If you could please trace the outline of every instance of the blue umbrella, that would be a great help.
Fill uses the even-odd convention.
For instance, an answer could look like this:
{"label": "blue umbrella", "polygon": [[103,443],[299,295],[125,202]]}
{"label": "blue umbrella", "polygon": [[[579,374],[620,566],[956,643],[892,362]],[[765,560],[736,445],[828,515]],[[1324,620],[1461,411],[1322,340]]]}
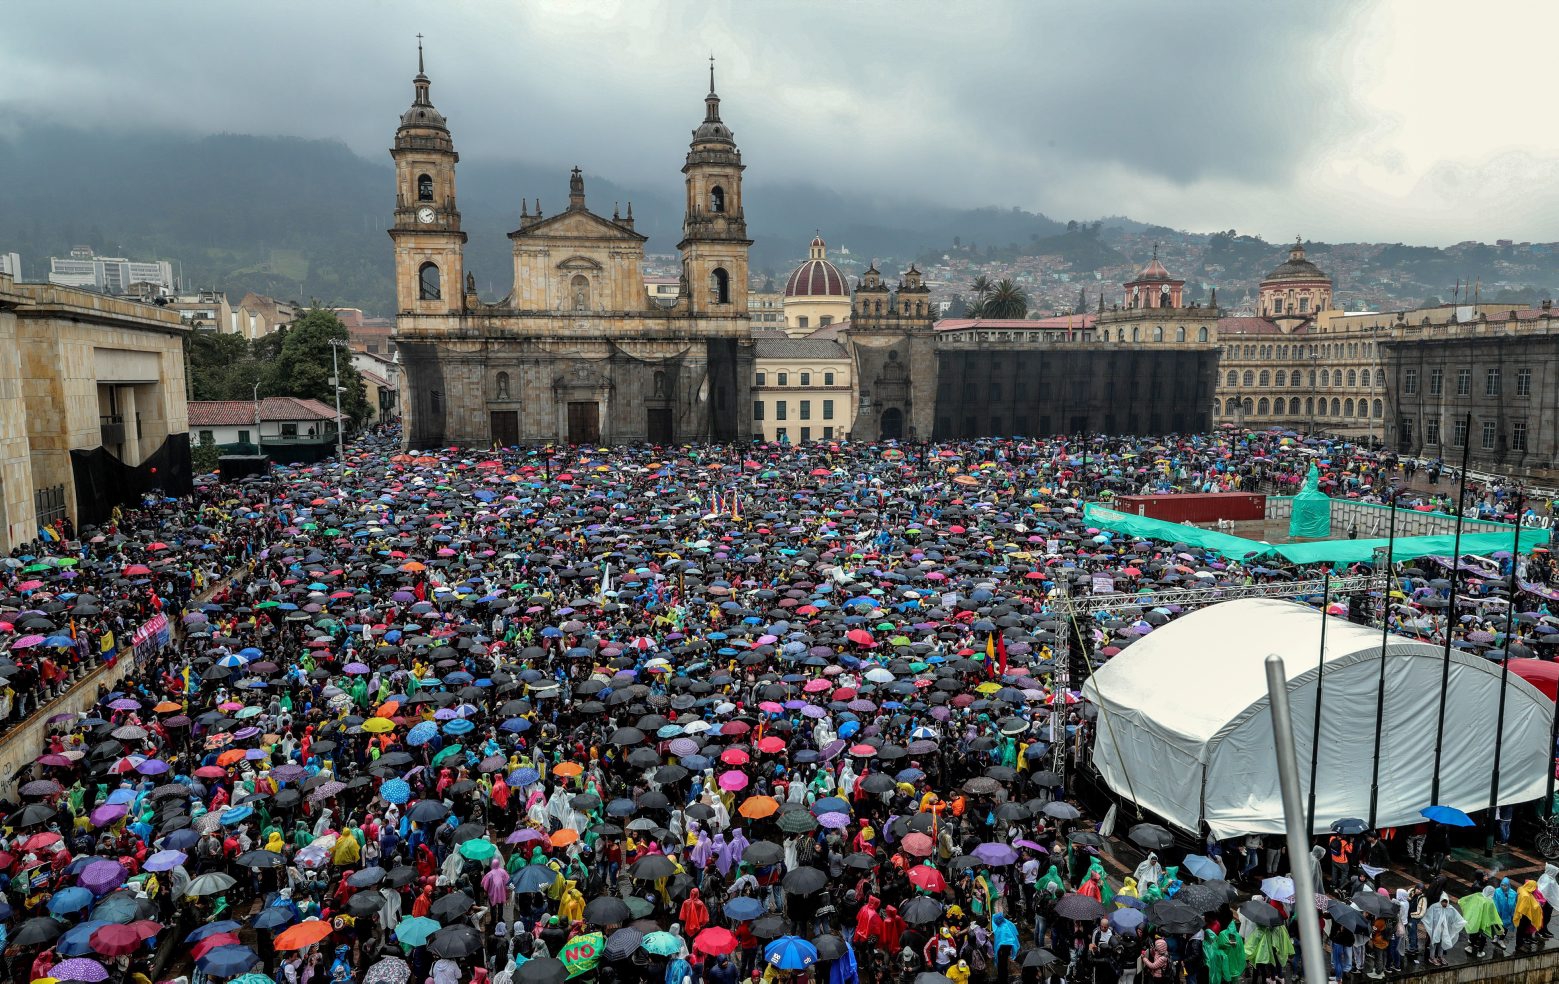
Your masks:
{"label": "blue umbrella", "polygon": [[290,909],[282,906],[269,906],[264,909],[253,919],[252,927],[258,930],[273,930],[285,927],[292,923],[294,916]]}
{"label": "blue umbrella", "polygon": [[462,735],[468,733],[474,729],[474,724],[467,719],[462,718],[458,718],[446,722],[443,727],[443,731],[447,734],[456,735]]}
{"label": "blue umbrella", "polygon": [[1129,932],[1141,926],[1146,920],[1145,914],[1141,911],[1133,908],[1121,908],[1110,913],[1109,918],[1114,929],[1121,932]]}
{"label": "blue umbrella", "polygon": [[557,871],[545,865],[528,865],[515,875],[513,881],[515,891],[522,894],[541,892],[551,887],[556,881],[558,877]]}
{"label": "blue umbrella", "polygon": [[47,907],[50,912],[56,915],[65,915],[79,911],[91,903],[94,897],[92,892],[85,888],[73,886],[58,891],[50,898]]}
{"label": "blue umbrella", "polygon": [[232,920],[222,920],[196,929],[185,937],[185,942],[193,944],[209,936],[221,933],[236,933],[242,928],[240,923]]}
{"label": "blue umbrella", "polygon": [[438,734],[438,725],[432,722],[425,721],[419,723],[411,728],[406,737],[407,744],[418,746],[426,744]]}
{"label": "blue umbrella", "polygon": [[72,927],[64,932],[57,940],[54,947],[57,953],[66,957],[89,956],[96,954],[90,946],[90,937],[95,930],[112,923],[100,920],[90,920]]}
{"label": "blue umbrella", "polygon": [[258,955],[247,946],[229,944],[216,947],[206,953],[198,962],[199,968],[208,975],[220,977],[232,977],[250,970],[259,960]]}
{"label": "blue umbrella", "polygon": [[1214,860],[1201,855],[1187,855],[1182,862],[1182,867],[1195,877],[1202,880],[1208,880],[1221,879],[1225,877],[1224,873]]}
{"label": "blue umbrella", "polygon": [[724,913],[730,920],[741,921],[756,919],[764,913],[764,905],[754,897],[741,896],[728,899],[723,908]]}
{"label": "blue umbrella", "polygon": [[1433,822],[1449,826],[1470,827],[1476,825],[1467,813],[1453,807],[1441,805],[1432,805],[1421,810],[1421,815]]}
{"label": "blue umbrella", "polygon": [[408,802],[411,796],[411,789],[408,783],[399,778],[392,778],[385,781],[381,786],[379,792],[380,796],[390,803],[399,805]]}
{"label": "blue umbrella", "polygon": [[220,816],[220,823],[224,826],[233,826],[243,821],[253,815],[254,811],[252,806],[245,804],[232,807],[224,811]]}
{"label": "blue umbrella", "polygon": [[784,936],[766,945],[764,952],[765,961],[776,968],[784,970],[803,970],[816,962],[818,955],[816,947],[807,940],[794,936]]}
{"label": "blue umbrella", "polygon": [[525,767],[517,770],[510,776],[509,785],[519,787],[525,787],[536,783],[540,778],[539,772],[533,768]]}

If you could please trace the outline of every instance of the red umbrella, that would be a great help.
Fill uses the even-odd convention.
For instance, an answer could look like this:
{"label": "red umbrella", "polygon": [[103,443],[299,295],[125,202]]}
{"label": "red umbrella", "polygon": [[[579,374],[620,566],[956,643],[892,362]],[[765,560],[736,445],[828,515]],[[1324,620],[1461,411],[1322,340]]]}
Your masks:
{"label": "red umbrella", "polygon": [[193,959],[198,960],[211,950],[223,945],[237,945],[241,942],[237,936],[231,933],[218,933],[201,939],[194,944],[191,953]]}
{"label": "red umbrella", "polygon": [[143,939],[140,933],[130,925],[108,924],[93,931],[89,939],[89,946],[95,952],[103,956],[116,957],[133,953],[141,946]]}
{"label": "red umbrella", "polygon": [[862,646],[870,647],[875,645],[873,638],[870,632],[866,630],[857,628],[850,630],[847,634],[847,639],[852,642]]}
{"label": "red umbrella", "polygon": [[921,864],[911,868],[908,875],[909,881],[917,887],[931,893],[938,893],[944,891],[946,887],[946,883],[942,874],[936,868]]}
{"label": "red umbrella", "polygon": [[907,854],[919,857],[927,857],[932,853],[933,845],[932,839],[926,834],[918,832],[914,832],[905,836],[901,844],[901,849]]}
{"label": "red umbrella", "polygon": [[738,943],[736,936],[730,930],[720,927],[709,927],[702,930],[694,939],[693,950],[715,956],[731,953],[737,947]]}

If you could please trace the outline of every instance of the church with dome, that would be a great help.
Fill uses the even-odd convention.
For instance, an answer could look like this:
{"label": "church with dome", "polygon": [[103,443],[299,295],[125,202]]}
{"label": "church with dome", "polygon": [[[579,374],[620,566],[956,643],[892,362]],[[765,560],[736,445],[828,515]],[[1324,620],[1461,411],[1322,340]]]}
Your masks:
{"label": "church with dome", "polygon": [[684,164],[685,209],[680,242],[681,284],[671,304],[648,298],[642,274],[646,237],[635,229],[632,208],[607,216],[588,207],[584,176],[577,166],[567,178],[567,205],[551,212],[537,196],[524,197],[512,230],[513,285],[503,297],[483,298],[463,263],[465,242],[455,183],[459,158],[448,119],[434,106],[420,47],[413,102],[401,116],[390,154],[395,166],[395,206],[391,228],[397,293],[394,337],[403,365],[404,439],[408,448],[564,443],[745,441],[752,432],[753,337],[748,312],[748,253],[740,150],[721,115],[712,63],[702,119],[693,131]]}
{"label": "church with dome", "polygon": [[783,292],[783,308],[786,333],[794,337],[803,336],[817,329],[845,321],[850,317],[852,302],[848,282],[839,269],[827,259],[827,246],[819,234],[810,242],[808,259],[794,269],[787,279]]}

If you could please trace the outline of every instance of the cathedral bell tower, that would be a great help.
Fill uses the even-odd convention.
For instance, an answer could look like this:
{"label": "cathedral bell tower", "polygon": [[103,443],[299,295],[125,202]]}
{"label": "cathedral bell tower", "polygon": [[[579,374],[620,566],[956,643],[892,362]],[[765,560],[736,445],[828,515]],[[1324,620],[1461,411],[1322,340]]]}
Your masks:
{"label": "cathedral bell tower", "polygon": [[709,93],[706,97],[706,118],[694,132],[685,165],[686,199],[683,237],[679,244],[692,314],[746,319],[748,315],[748,251],[753,241],[747,240],[741,188],[742,161],[730,129],[721,121],[711,58]]}
{"label": "cathedral bell tower", "polygon": [[460,214],[456,206],[455,165],[459,161],[444,117],[433,106],[429,97],[430,81],[424,72],[421,42],[419,34],[419,70],[414,79],[414,102],[401,118],[391,153],[396,172],[396,202],[393,227],[388,232],[394,242],[398,313],[410,315],[458,315],[464,308],[463,246],[467,238],[460,225]]}

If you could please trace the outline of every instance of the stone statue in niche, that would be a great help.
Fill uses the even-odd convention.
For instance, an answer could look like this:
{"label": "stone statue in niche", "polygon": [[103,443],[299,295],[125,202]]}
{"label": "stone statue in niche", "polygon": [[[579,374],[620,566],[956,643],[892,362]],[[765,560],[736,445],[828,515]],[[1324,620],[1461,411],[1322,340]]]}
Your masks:
{"label": "stone statue in niche", "polygon": [[656,398],[663,398],[665,395],[665,372],[661,371],[656,371],[653,375],[653,389],[652,396]]}
{"label": "stone statue in niche", "polygon": [[496,379],[496,395],[498,400],[508,400],[511,398],[510,393],[510,380],[508,372],[498,372]]}

